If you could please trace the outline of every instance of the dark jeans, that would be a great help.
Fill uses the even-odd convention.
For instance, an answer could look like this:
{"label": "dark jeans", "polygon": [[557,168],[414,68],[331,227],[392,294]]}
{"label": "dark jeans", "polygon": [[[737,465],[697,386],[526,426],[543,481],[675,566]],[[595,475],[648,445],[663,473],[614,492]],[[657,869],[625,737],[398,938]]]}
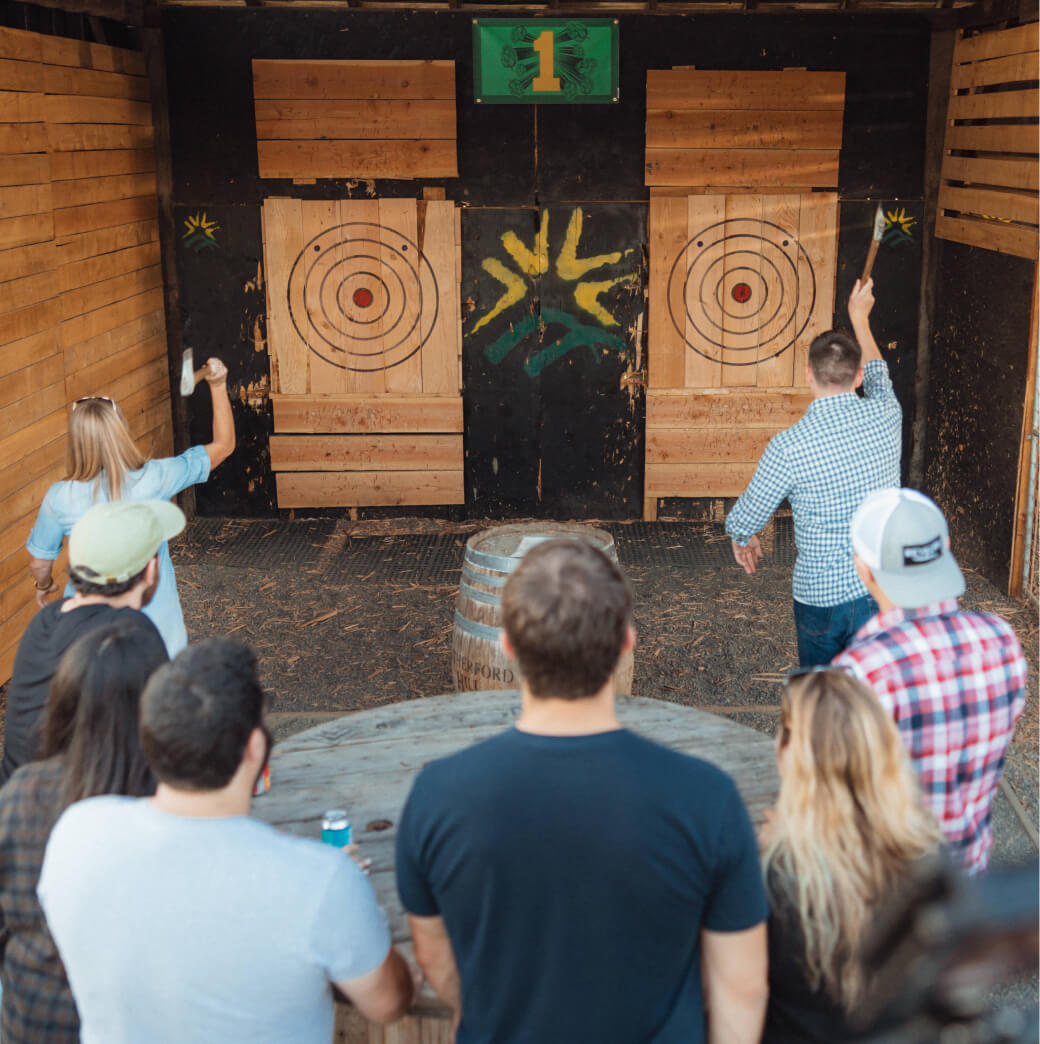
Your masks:
{"label": "dark jeans", "polygon": [[855,600],[829,607],[817,607],[793,600],[800,666],[804,668],[829,664],[834,657],[844,650],[858,630],[878,612],[878,605],[870,594]]}

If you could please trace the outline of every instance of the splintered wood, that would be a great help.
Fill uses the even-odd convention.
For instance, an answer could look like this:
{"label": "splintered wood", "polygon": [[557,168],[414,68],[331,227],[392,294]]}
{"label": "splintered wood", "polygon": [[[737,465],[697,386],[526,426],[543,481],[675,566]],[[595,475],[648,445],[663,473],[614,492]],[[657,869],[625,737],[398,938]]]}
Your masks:
{"label": "splintered wood", "polygon": [[837,188],[842,131],[845,81],[844,72],[772,71],[712,71],[677,68],[647,71],[646,185],[679,190],[683,195],[691,191],[771,191],[806,192],[814,188]]}
{"label": "splintered wood", "polygon": [[459,305],[459,219],[450,201],[383,200],[314,202],[274,198],[264,202],[263,217],[275,432],[270,445],[280,507],[463,504],[464,500]]}
{"label": "splintered wood", "polygon": [[253,60],[253,74],[259,171],[261,178],[373,178],[404,179],[458,176],[457,163],[454,61],[355,61]]}
{"label": "splintered wood", "polygon": [[935,235],[942,238],[1031,259],[1038,258],[1038,117],[1038,22],[1014,28],[965,36],[962,30],[955,45]]}
{"label": "splintered wood", "polygon": [[659,497],[726,497],[743,492],[768,439],[800,418],[810,399],[804,377],[810,340],[832,325],[836,268],[837,196],[828,192],[797,195],[695,195],[680,197],[652,192],[650,208],[650,311],[644,516],[653,519]]}
{"label": "splintered wood", "polygon": [[[138,52],[0,27],[0,531],[0,683],[7,679],[21,632],[38,607],[25,574],[25,543],[45,491],[63,473],[68,403],[85,395],[107,395],[118,401],[140,446],[154,455],[166,455],[172,448],[151,113],[143,59]],[[64,557],[55,569],[55,578],[63,584]]]}

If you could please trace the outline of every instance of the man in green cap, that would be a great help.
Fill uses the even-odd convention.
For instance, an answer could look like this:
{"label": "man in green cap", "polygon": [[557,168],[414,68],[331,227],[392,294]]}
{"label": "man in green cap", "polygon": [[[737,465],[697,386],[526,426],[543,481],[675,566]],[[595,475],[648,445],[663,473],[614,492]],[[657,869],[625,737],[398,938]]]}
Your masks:
{"label": "man in green cap", "polygon": [[159,581],[158,551],[163,542],[182,531],[186,520],[181,510],[170,502],[155,500],[138,502],[122,501],[99,503],[90,508],[72,528],[69,538],[69,578],[76,594],[62,601],[50,603],[38,612],[23,633],[15,658],[7,699],[4,751],[0,772],[0,785],[7,782],[14,770],[35,757],[38,725],[47,699],[50,682],[66,649],[79,637],[101,625],[124,619],[145,630],[155,630],[154,624],[140,611],[151,600]]}

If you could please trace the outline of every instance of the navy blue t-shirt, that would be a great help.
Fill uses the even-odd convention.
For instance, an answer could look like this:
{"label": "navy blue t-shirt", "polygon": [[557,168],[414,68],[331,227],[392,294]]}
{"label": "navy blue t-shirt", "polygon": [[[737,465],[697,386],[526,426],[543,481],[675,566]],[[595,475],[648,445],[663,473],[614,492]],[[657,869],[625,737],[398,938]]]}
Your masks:
{"label": "navy blue t-shirt", "polygon": [[444,917],[460,974],[463,1012],[457,1044],[579,1044],[699,1043],[705,1039],[699,946],[701,928],[718,932],[745,931],[768,916],[756,842],[748,814],[731,779],[715,766],[657,745],[625,729],[571,738],[536,735],[513,729],[426,767],[417,778],[402,815],[397,840],[397,878],[402,903],[409,914]]}

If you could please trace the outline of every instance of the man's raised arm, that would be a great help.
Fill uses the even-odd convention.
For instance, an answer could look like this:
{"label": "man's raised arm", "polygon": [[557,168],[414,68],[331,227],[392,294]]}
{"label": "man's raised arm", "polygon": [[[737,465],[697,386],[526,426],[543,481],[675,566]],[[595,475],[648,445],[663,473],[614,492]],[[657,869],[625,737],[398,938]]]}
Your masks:
{"label": "man's raised arm", "polygon": [[865,366],[870,362],[883,359],[870,326],[869,317],[875,302],[872,279],[868,279],[864,285],[858,279],[849,297],[848,312],[854,334],[862,352],[861,365]]}

